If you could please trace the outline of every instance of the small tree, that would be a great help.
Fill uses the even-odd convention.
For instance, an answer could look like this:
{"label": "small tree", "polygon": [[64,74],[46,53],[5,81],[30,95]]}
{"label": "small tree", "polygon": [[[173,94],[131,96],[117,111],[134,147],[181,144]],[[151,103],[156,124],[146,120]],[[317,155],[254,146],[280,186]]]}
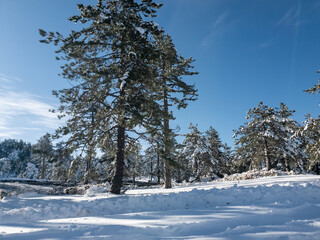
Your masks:
{"label": "small tree", "polygon": [[46,178],[47,166],[49,162],[53,160],[54,154],[53,147],[50,134],[47,133],[38,140],[37,143],[32,146],[32,161],[36,162],[39,167],[40,171],[39,177],[40,179],[44,179]]}
{"label": "small tree", "polygon": [[219,177],[223,177],[225,173],[226,174],[230,174],[230,172],[228,164],[231,160],[231,148],[226,145],[228,144],[223,144],[220,138],[219,134],[214,128],[210,126],[209,131],[208,129],[205,133],[206,135],[209,152],[210,161],[212,164],[212,168],[211,172],[218,176]]}
{"label": "small tree", "polygon": [[133,178],[132,179],[133,185],[137,184],[136,183],[136,178],[142,176],[143,160],[142,162],[141,149],[142,147],[140,143],[137,143],[131,142],[127,148],[125,156],[125,176]]}
{"label": "small tree", "polygon": [[[202,177],[207,175],[211,172],[212,166],[212,162],[210,161],[210,157],[207,139],[198,129],[197,125],[190,124],[189,128],[190,132],[185,135],[185,139],[183,141],[183,147],[182,154],[185,159],[183,167],[185,171],[190,172],[197,182]],[[184,175],[188,178],[188,173]],[[184,180],[189,181],[189,178]]]}
{"label": "small tree", "polygon": [[297,131],[296,137],[304,139],[303,140],[303,142],[305,146],[305,150],[306,152],[309,156],[308,160],[306,162],[306,166],[307,170],[312,172],[313,170],[316,174],[320,175],[320,155],[319,151],[320,147],[320,122],[319,118],[315,119],[314,117],[313,119],[309,113],[306,117],[305,125],[301,127],[299,131]]}
{"label": "small tree", "polygon": [[145,151],[144,157],[145,169],[146,176],[149,175],[150,175],[150,182],[154,181],[153,180],[153,176],[157,178],[157,183],[160,184],[160,180],[163,173],[162,170],[163,169],[162,164],[164,162],[160,161],[160,144],[157,142],[153,142]]}
{"label": "small tree", "polygon": [[54,150],[52,163],[51,172],[52,170],[51,176],[51,180],[69,180],[68,177],[68,172],[70,165],[73,160],[70,149],[66,147],[64,142],[60,142],[55,145]]}

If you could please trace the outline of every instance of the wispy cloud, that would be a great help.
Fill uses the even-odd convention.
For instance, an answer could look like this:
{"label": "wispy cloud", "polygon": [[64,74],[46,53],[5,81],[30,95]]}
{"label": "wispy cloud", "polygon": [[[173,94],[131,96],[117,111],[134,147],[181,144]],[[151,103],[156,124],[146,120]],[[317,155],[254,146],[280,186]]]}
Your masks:
{"label": "wispy cloud", "polygon": [[17,91],[14,86],[14,83],[18,81],[23,81],[19,78],[11,77],[0,73],[0,83],[7,83],[5,84],[0,84],[0,137],[5,138],[23,138],[23,134],[32,134],[32,131],[38,131],[51,129],[53,130],[59,126],[59,121],[56,115],[48,111],[53,108],[50,104],[46,103],[41,97],[24,91]]}
{"label": "wispy cloud", "polygon": [[7,82],[13,83],[11,82],[22,81],[21,77],[20,79],[19,77],[6,75],[2,73],[0,73],[0,81],[3,81],[9,83]]}
{"label": "wispy cloud", "polygon": [[261,49],[267,48],[271,46],[272,46],[272,41],[270,40],[266,40],[268,41],[263,42],[258,45],[258,48]]}
{"label": "wispy cloud", "polygon": [[14,88],[14,84],[17,82],[21,82],[22,81],[19,77],[11,76],[0,73],[0,89],[4,89],[9,90]]}
{"label": "wispy cloud", "polygon": [[200,45],[205,47],[211,44],[213,44],[212,43],[216,37],[220,36],[226,31],[233,25],[235,21],[230,21],[229,19],[229,15],[230,15],[228,11],[225,11],[219,15],[218,16],[214,21],[211,26],[211,28],[208,35],[205,37],[201,43],[202,44]]}
{"label": "wispy cloud", "polygon": [[225,20],[229,14],[226,10],[225,12],[224,12],[218,16],[218,17],[214,23],[212,27],[213,29],[213,30],[217,28],[222,25]]}
{"label": "wispy cloud", "polygon": [[10,128],[0,126],[0,137],[3,138],[15,138],[13,137],[18,136],[22,133],[20,131],[14,130]]}
{"label": "wispy cloud", "polygon": [[296,6],[298,7],[293,7],[285,12],[285,13],[282,17],[278,22],[277,25],[294,26],[298,26],[302,24],[303,22],[300,18],[300,6]]}

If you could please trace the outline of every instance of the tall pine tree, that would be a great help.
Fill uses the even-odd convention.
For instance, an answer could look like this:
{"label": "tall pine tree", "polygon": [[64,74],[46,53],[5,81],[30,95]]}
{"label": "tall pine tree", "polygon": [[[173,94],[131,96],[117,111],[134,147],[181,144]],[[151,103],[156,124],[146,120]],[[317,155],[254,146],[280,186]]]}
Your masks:
{"label": "tall pine tree", "polygon": [[[88,148],[90,153],[90,147],[96,146],[111,134],[116,138],[117,151],[115,161],[115,173],[112,180],[111,192],[119,195],[122,184],[124,168],[126,132],[132,130],[138,125],[148,128],[159,125],[162,112],[160,107],[154,98],[154,93],[161,87],[154,79],[156,74],[151,66],[156,56],[154,46],[149,40],[160,33],[158,28],[152,21],[144,20],[149,17],[154,17],[157,10],[161,5],[155,3],[151,0],[143,0],[138,2],[131,0],[99,0],[96,6],[77,4],[81,14],[70,17],[70,21],[83,24],[84,28],[79,31],[73,31],[65,37],[59,33],[40,31],[41,36],[45,37],[41,42],[59,45],[58,58],[64,61],[62,76],[74,83],[71,88],[53,92],[61,101],[60,117],[68,116],[66,125],[57,130],[57,134],[70,136],[68,143],[75,148]],[[94,124],[92,124],[92,106],[94,106]]]}
{"label": "tall pine tree", "polygon": [[[191,76],[199,73],[190,70],[193,69],[192,64],[194,60],[191,58],[186,59],[178,54],[170,36],[162,33],[156,36],[155,46],[159,53],[158,63],[157,61],[159,75],[157,79],[159,84],[161,86],[159,94],[161,98],[163,110],[162,131],[162,145],[163,149],[162,153],[164,178],[165,188],[172,188],[171,179],[171,168],[174,164],[173,151],[174,135],[169,123],[169,121],[174,118],[169,110],[169,106],[177,105],[178,109],[187,107],[188,101],[195,101],[197,96],[195,86],[188,84],[181,78],[184,76]],[[182,97],[178,95],[182,95]]]}

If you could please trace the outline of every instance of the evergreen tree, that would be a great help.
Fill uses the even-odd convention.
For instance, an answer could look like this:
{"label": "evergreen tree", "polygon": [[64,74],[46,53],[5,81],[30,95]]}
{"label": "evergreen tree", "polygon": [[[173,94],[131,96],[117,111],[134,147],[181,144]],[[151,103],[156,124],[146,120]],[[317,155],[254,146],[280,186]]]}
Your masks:
{"label": "evergreen tree", "polygon": [[182,153],[184,160],[183,166],[185,173],[185,180],[189,182],[190,173],[194,177],[196,181],[199,181],[201,177],[206,176],[211,173],[212,165],[209,152],[208,143],[206,138],[198,129],[197,125],[190,124],[189,128],[190,132],[185,135],[185,139],[183,141],[183,148]]}
{"label": "evergreen tree", "polygon": [[219,134],[212,126],[204,133],[200,132],[197,127],[192,124],[191,123],[189,129],[192,131],[185,135],[182,146],[182,150],[180,151],[179,162],[183,169],[184,173],[184,180],[188,181],[189,176],[193,176],[198,182],[203,176],[212,179],[218,177],[222,177],[226,174],[230,173],[229,169],[229,164],[231,160],[231,149],[225,143],[224,145],[220,139]]}
{"label": "evergreen tree", "polygon": [[[318,84],[315,85],[309,89],[303,91],[305,92],[313,94],[318,93],[320,93],[320,80],[318,80]],[[320,73],[320,70],[318,70],[317,73]]]}
{"label": "evergreen tree", "polygon": [[280,103],[280,107],[278,111],[279,117],[280,118],[276,118],[280,127],[280,128],[277,132],[280,141],[278,142],[277,151],[277,157],[278,161],[276,161],[277,167],[287,171],[294,170],[304,171],[304,163],[306,158],[305,149],[305,139],[300,137],[300,138],[294,137],[295,133],[301,126],[294,120],[291,117],[295,111],[293,110],[289,110],[287,106],[283,103]]}
{"label": "evergreen tree", "polygon": [[160,181],[161,177],[163,174],[162,170],[163,168],[162,163],[163,165],[163,161],[160,161],[160,145],[158,142],[154,142],[145,150],[144,154],[145,172],[145,176],[150,176],[150,182],[154,181],[153,180],[153,176],[157,178],[157,183],[160,184]]}
{"label": "evergreen tree", "polygon": [[125,172],[125,176],[133,178],[132,179],[133,185],[137,184],[136,183],[136,178],[142,176],[143,168],[143,162],[140,160],[142,159],[141,152],[142,147],[140,143],[137,143],[131,142],[127,148],[126,152],[125,156],[126,154],[125,160],[126,158],[125,165],[126,170]]}
{"label": "evergreen tree", "polygon": [[291,166],[295,168],[303,168],[299,161],[300,152],[298,143],[295,139],[291,138],[296,130],[299,126],[296,121],[290,118],[294,111],[288,109],[286,105],[282,103],[280,104],[280,108],[273,108],[266,106],[261,101],[258,106],[249,110],[246,117],[249,121],[239,128],[235,133],[237,149],[236,150],[236,159],[241,162],[243,166],[239,166],[242,170],[246,170],[254,168],[260,168],[261,166],[265,166],[267,170],[278,167],[279,168],[285,167],[288,172]]}
{"label": "evergreen tree", "polygon": [[22,140],[6,139],[0,143],[0,177],[23,177],[24,173],[28,166],[27,166],[30,161],[31,151],[31,144],[23,142]]}
{"label": "evergreen tree", "polygon": [[101,173],[100,177],[103,179],[104,179],[109,182],[113,181],[112,180],[112,176],[114,175],[115,167],[115,154],[111,154],[108,152],[104,151],[102,156],[101,156],[99,161],[100,163],[100,167],[98,171],[99,172]]}
{"label": "evergreen tree", "polygon": [[220,138],[219,134],[211,125],[208,131],[206,131],[206,135],[209,152],[208,152],[210,159],[211,164],[212,162],[212,173],[213,173],[219,177],[223,177],[225,173],[226,174],[230,174],[230,172],[228,168],[228,164],[231,160],[231,148],[226,145],[228,144],[223,144]]}
{"label": "evergreen tree", "polygon": [[[94,147],[101,143],[107,135],[114,134],[117,142],[117,151],[115,161],[115,173],[112,181],[111,192],[119,194],[122,184],[125,155],[125,137],[128,130],[135,130],[135,126],[140,125],[148,129],[159,124],[162,112],[154,98],[154,94],[160,86],[154,79],[155,73],[151,66],[155,56],[154,47],[150,41],[151,37],[159,34],[158,27],[150,21],[146,21],[144,17],[154,17],[157,9],[161,7],[161,4],[157,4],[150,0],[143,0],[139,3],[132,0],[99,0],[96,6],[77,4],[81,14],[69,18],[70,21],[84,24],[84,28],[80,31],[74,31],[66,38],[59,33],[40,31],[41,35],[46,38],[40,42],[48,43],[52,42],[60,47],[57,53],[62,55],[58,58],[67,62],[62,67],[62,76],[76,84],[69,88],[54,92],[62,104],[59,110],[61,114],[60,117],[69,116],[66,125],[57,130],[57,136],[66,135],[70,136],[68,143],[76,149],[81,147],[87,149]],[[92,108],[94,104],[94,124],[92,124]]]}
{"label": "evergreen tree", "polygon": [[40,179],[44,179],[48,177],[45,173],[49,173],[48,169],[48,165],[49,161],[52,161],[54,156],[53,146],[51,140],[50,134],[47,133],[38,140],[37,143],[32,146],[32,161],[36,163],[39,167],[40,171],[39,177]]}
{"label": "evergreen tree", "polygon": [[[320,157],[319,153],[320,141],[319,134],[320,130],[320,115],[316,118],[312,118],[310,114],[308,114],[305,122],[305,126],[304,128],[300,130],[300,135],[304,136],[309,139],[308,140],[306,148],[306,152],[310,155],[310,158],[307,164],[307,167],[309,171],[314,171],[318,174],[320,174]],[[320,81],[319,79],[319,83],[311,88],[304,91],[312,94],[319,93],[320,93]],[[317,72],[320,73],[320,70]]]}
{"label": "evergreen tree", "polygon": [[320,151],[319,153],[320,145],[320,122],[319,118],[315,119],[314,117],[313,119],[309,113],[306,117],[305,125],[300,128],[295,137],[299,137],[302,138],[305,145],[305,150],[309,157],[305,164],[308,171],[312,172],[313,170],[316,174],[320,175]]}
{"label": "evergreen tree", "polygon": [[[191,65],[193,61],[192,58],[185,59],[180,54],[179,56],[170,36],[162,33],[158,35],[157,34],[155,44],[159,53],[158,66],[158,70],[159,74],[158,81],[161,86],[159,96],[161,96],[163,107],[163,116],[162,139],[163,151],[162,158],[163,160],[165,188],[171,188],[171,167],[175,164],[172,156],[173,148],[174,135],[169,125],[170,119],[174,119],[170,111],[169,113],[169,106],[177,105],[178,109],[186,107],[188,101],[195,101],[197,96],[194,86],[188,84],[182,80],[182,76],[191,76],[198,73],[194,71],[189,71],[194,67]],[[182,94],[182,97],[178,97],[178,94]]]}
{"label": "evergreen tree", "polygon": [[51,169],[51,175],[50,179],[53,180],[69,180],[68,177],[68,171],[71,163],[73,159],[71,154],[71,150],[66,147],[64,142],[59,142],[54,146],[54,150]]}

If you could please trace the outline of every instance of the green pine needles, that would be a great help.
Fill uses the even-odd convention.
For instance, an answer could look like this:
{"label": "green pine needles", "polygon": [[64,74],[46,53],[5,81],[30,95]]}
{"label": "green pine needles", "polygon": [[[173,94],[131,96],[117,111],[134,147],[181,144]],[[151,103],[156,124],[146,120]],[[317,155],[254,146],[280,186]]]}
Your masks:
{"label": "green pine needles", "polygon": [[[171,131],[167,122],[174,117],[168,111],[169,101],[180,107],[186,107],[188,100],[194,100],[196,95],[194,87],[183,82],[180,76],[197,74],[188,70],[191,66],[193,59],[185,59],[177,54],[171,40],[158,25],[153,23],[150,19],[156,17],[156,12],[162,6],[150,0],[135,1],[131,0],[99,0],[96,6],[77,4],[81,14],[68,18],[73,22],[83,24],[83,29],[79,31],[72,31],[69,35],[65,36],[57,32],[46,32],[40,29],[40,34],[43,38],[40,42],[47,43],[52,43],[58,47],[57,54],[57,59],[63,62],[61,75],[71,83],[72,87],[53,92],[59,99],[62,105],[57,109],[60,118],[66,117],[66,124],[55,131],[57,137],[68,136],[67,144],[73,149],[81,149],[87,156],[87,180],[89,182],[90,162],[96,153],[97,148],[112,146],[115,150],[115,167],[112,181],[111,192],[119,195],[123,180],[126,142],[132,140],[133,136],[143,137],[149,134],[155,135],[162,131],[163,145],[166,155],[170,155],[169,142]],[[182,93],[183,97],[179,98],[175,93]]]}

